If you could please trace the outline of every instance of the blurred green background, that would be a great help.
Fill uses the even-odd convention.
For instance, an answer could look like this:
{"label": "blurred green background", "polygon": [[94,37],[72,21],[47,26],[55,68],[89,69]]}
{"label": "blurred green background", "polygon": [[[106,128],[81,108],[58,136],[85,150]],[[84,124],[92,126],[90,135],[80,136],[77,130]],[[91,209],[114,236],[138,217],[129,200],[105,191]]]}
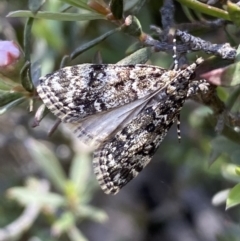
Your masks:
{"label": "blurred green background", "polygon": [[[216,198],[218,205],[213,205],[212,198],[216,193],[233,187],[240,179],[234,171],[239,162],[239,145],[216,133],[210,119],[211,110],[207,107],[189,100],[181,112],[181,129],[182,141],[178,144],[176,124],[172,127],[149,165],[132,181],[115,196],[105,195],[100,189],[93,173],[90,156],[83,152],[78,145],[78,141],[64,125],[60,125],[50,138],[46,135],[57,119],[50,113],[41,121],[40,126],[33,128],[34,113],[41,104],[40,100],[34,102],[34,111],[29,114],[27,101],[0,116],[0,240],[11,240],[46,241],[55,240],[128,241],[132,240],[147,241],[235,241],[240,240],[240,218],[239,206],[225,211],[226,194]],[[37,61],[41,66],[41,76],[58,69],[63,57],[71,53],[78,47],[117,27],[113,22],[99,19],[90,21],[55,21],[36,18],[33,24],[30,49],[32,63]],[[116,63],[125,57],[137,39],[122,32],[117,32],[71,61],[69,65],[95,62],[100,52],[103,63]],[[23,46],[25,18],[5,18],[9,12],[28,9],[28,1],[0,0],[0,40],[14,40]],[[136,15],[140,22],[144,32],[151,34],[150,25],[161,26],[160,9],[163,3],[158,0],[145,1]],[[191,32],[213,43],[221,43],[230,42],[229,31],[239,37],[239,27],[233,23],[227,27]],[[161,52],[152,55],[148,63],[170,68],[172,60],[171,55]],[[175,23],[189,23],[190,19],[186,15],[186,10],[175,0]],[[42,10],[57,12],[64,8],[64,3],[57,0],[49,0],[43,5]],[[232,89],[219,88],[218,92],[223,101],[230,97]],[[71,11],[83,14],[87,11],[80,8]],[[220,156],[211,166],[210,161],[214,155]],[[193,15],[197,21],[201,17],[194,12]],[[136,5],[144,1],[131,1]],[[239,105],[237,100],[235,108],[238,111]],[[214,19],[210,16],[203,16],[207,19]],[[18,219],[23,215],[27,220]],[[208,56],[204,52],[197,55]],[[235,163],[231,164],[234,158]]]}

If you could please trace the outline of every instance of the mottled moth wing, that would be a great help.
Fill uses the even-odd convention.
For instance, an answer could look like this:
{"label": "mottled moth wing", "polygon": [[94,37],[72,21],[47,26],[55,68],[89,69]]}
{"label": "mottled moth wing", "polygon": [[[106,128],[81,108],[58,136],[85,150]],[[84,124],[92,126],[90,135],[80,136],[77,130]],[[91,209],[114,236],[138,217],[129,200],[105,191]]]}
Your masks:
{"label": "mottled moth wing", "polygon": [[[111,139],[106,142],[98,149],[94,153],[93,165],[95,174],[100,185],[104,192],[108,194],[115,194],[132,179],[137,176],[140,171],[148,164],[159,145],[166,135],[169,129],[176,119],[179,112],[180,104],[171,109],[176,111],[171,113],[168,105],[167,107],[165,102],[161,102],[147,107],[131,121]],[[168,99],[167,104],[174,103],[169,100]],[[156,112],[160,112],[157,115]]]}
{"label": "mottled moth wing", "polygon": [[150,95],[162,87],[164,83],[161,79],[161,76],[168,71],[166,70],[155,66],[143,65],[105,65],[83,64],[70,67],[66,67],[45,76],[39,79],[39,83],[37,87],[37,91],[40,97],[51,112],[60,118],[64,122],[68,122],[73,123],[95,114],[108,111],[117,107],[122,106]]}
{"label": "mottled moth wing", "polygon": [[111,110],[111,111],[99,113],[95,114],[88,117],[78,123],[66,123],[73,131],[78,138],[91,149],[95,149],[103,142],[110,138],[110,136],[114,134],[118,129],[125,125],[128,121],[132,119],[141,111],[144,106],[144,102],[146,102],[146,98],[141,98],[143,99],[138,100]]}
{"label": "mottled moth wing", "polygon": [[190,79],[196,68],[203,60],[198,59],[197,62],[178,72],[177,74],[169,83],[166,78],[167,85],[163,88],[153,97],[151,99],[141,112],[131,120],[110,139],[109,139],[98,148],[94,153],[94,158],[93,162],[94,166],[94,171],[101,187],[106,194],[115,194],[132,179],[137,176],[140,171],[148,164],[160,144],[166,135],[169,129],[176,120],[185,100],[189,94],[194,94],[199,88],[198,84],[191,85]]}
{"label": "mottled moth wing", "polygon": [[178,116],[183,104],[185,100],[190,94],[194,94],[198,88],[198,82],[195,81],[193,86],[191,86],[191,78],[198,64],[202,63],[202,59],[198,59],[195,63],[180,71],[172,70],[166,70],[155,66],[143,65],[98,65],[86,64],[67,67],[41,78],[36,89],[40,97],[53,114],[57,116],[71,127],[78,138],[94,149],[94,171],[101,187],[105,193],[115,194],[144,168],[151,159],[157,148]]}
{"label": "mottled moth wing", "polygon": [[54,114],[59,117],[62,121],[66,123],[81,140],[85,144],[94,149],[114,132],[115,132],[119,125],[125,123],[129,118],[133,118],[142,107],[140,106],[157,91],[162,88],[165,83],[161,78],[166,74],[171,80],[167,70],[155,66],[143,65],[100,65],[84,64],[70,67],[66,67],[46,76],[40,78],[37,88],[37,92],[44,103],[50,110]]}

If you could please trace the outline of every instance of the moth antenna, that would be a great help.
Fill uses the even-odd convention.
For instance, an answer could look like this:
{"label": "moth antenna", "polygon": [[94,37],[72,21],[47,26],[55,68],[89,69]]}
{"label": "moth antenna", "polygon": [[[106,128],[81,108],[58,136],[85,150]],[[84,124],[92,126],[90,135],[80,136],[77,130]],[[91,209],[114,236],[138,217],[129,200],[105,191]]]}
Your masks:
{"label": "moth antenna", "polygon": [[177,132],[179,144],[181,141],[181,136],[180,123],[180,114],[178,114],[177,117]]}
{"label": "moth antenna", "polygon": [[[177,51],[176,38],[174,38],[173,41],[173,57],[172,55],[174,62],[174,70],[177,71],[179,67],[179,65],[177,57]],[[181,141],[181,136],[180,123],[181,125],[180,120],[180,112],[177,116],[177,132],[179,144]]]}
{"label": "moth antenna", "polygon": [[174,70],[176,70],[177,72],[179,65],[177,57],[177,51],[176,38],[174,38],[173,41],[173,57],[172,55],[174,62]]}

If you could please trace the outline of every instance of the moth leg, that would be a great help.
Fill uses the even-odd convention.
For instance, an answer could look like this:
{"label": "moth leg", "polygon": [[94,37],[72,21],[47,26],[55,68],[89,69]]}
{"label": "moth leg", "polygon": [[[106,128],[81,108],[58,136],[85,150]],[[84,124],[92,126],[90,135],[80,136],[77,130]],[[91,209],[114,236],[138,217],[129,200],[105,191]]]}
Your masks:
{"label": "moth leg", "polygon": [[180,123],[181,125],[180,120],[180,112],[177,116],[177,132],[179,144],[181,141],[181,136]]}
{"label": "moth leg", "polygon": [[204,79],[200,80],[193,80],[193,81],[189,83],[189,87],[187,95],[187,97],[190,97],[199,93],[204,92],[204,93],[208,91],[210,84]]}

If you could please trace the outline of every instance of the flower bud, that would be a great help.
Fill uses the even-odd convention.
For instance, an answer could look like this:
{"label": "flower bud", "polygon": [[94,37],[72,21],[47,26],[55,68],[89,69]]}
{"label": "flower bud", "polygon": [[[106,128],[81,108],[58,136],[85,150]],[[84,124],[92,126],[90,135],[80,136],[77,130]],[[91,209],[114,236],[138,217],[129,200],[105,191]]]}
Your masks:
{"label": "flower bud", "polygon": [[3,75],[16,82],[20,82],[20,72],[22,67],[24,63],[24,56],[23,52],[19,46],[13,41],[1,41],[0,39],[0,74]]}

